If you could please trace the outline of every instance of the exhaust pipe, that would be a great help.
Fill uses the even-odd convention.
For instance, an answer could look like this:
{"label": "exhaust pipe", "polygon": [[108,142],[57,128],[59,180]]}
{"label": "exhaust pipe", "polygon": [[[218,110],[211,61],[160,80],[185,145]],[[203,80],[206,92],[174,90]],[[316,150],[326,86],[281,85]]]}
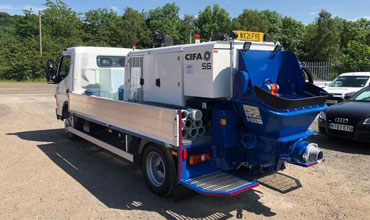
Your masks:
{"label": "exhaust pipe", "polygon": [[309,144],[308,144],[305,151],[302,156],[302,160],[307,163],[307,162],[311,162],[315,161],[319,163],[321,163],[324,157],[323,154],[323,152],[319,149],[317,144],[315,143],[311,143]]}

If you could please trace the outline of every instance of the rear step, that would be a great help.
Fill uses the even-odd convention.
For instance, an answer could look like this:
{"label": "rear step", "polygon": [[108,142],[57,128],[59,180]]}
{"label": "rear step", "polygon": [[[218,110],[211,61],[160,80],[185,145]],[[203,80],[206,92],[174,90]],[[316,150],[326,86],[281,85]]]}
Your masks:
{"label": "rear step", "polygon": [[204,195],[219,196],[232,196],[245,191],[253,188],[259,186],[259,183],[255,181],[249,181],[240,177],[224,172],[220,171],[215,172],[211,173],[200,176],[186,180],[181,181],[182,184]]}

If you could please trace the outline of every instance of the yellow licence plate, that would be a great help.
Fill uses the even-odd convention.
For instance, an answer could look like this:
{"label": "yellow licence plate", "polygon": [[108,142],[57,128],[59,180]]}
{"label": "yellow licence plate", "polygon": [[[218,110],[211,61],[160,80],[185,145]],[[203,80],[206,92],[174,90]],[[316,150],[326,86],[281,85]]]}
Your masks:
{"label": "yellow licence plate", "polygon": [[265,35],[261,32],[257,32],[243,31],[238,30],[237,33],[237,40],[248,41],[263,41],[263,37]]}

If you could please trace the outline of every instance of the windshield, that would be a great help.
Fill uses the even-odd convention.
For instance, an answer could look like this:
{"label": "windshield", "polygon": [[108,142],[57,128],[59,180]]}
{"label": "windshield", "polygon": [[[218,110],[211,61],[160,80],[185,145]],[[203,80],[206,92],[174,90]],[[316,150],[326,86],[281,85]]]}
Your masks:
{"label": "windshield", "polygon": [[331,83],[329,87],[364,87],[369,78],[368,76],[339,76]]}
{"label": "windshield", "polygon": [[370,86],[367,87],[360,91],[356,94],[349,100],[353,101],[363,101],[370,102]]}
{"label": "windshield", "polygon": [[125,65],[125,57],[123,56],[97,56],[97,65],[100,67],[124,67]]}

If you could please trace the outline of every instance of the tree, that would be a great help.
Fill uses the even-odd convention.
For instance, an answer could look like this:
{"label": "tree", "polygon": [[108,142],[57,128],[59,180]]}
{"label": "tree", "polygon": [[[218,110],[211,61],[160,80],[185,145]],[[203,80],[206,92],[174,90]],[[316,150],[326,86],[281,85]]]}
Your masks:
{"label": "tree", "polygon": [[149,47],[151,40],[150,35],[151,37],[151,32],[148,28],[146,22],[144,14],[138,12],[138,11],[131,8],[126,8],[121,20],[119,21],[118,28],[118,35],[120,38],[119,46],[126,47],[131,48],[134,42],[138,48],[142,48]]}
{"label": "tree", "polygon": [[282,16],[278,13],[275,11],[268,10],[264,10],[260,12],[260,13],[262,17],[267,23],[267,33],[269,34],[270,40],[274,41],[278,39],[279,39],[280,35],[281,35],[283,23],[282,22]]}
{"label": "tree", "polygon": [[57,51],[59,52],[67,47],[82,45],[83,40],[82,39],[83,35],[82,22],[79,17],[80,15],[67,6],[64,2],[60,0],[56,0],[55,3],[51,0],[47,0],[45,4],[48,7],[42,13],[44,27],[43,32],[44,35],[52,36],[51,40],[53,40],[56,47],[55,53]]}
{"label": "tree", "polygon": [[15,26],[18,20],[23,18],[23,16],[16,15],[12,16],[11,17],[8,13],[2,12],[0,12],[0,37],[8,35],[8,34],[14,36],[15,34]]}
{"label": "tree", "polygon": [[286,50],[290,50],[296,52],[297,54],[301,54],[302,52],[300,48],[299,47],[301,44],[303,39],[305,27],[303,23],[289,17],[286,17],[282,18],[282,25],[281,32],[277,38],[278,41],[283,45]]}
{"label": "tree", "polygon": [[[195,16],[191,15],[184,15],[184,17],[181,21],[180,30],[180,40],[183,40],[185,44],[186,43],[191,43],[189,42],[190,40],[189,38],[190,34],[190,30],[194,30],[195,32],[196,24],[196,20]],[[194,40],[193,41],[194,43]]]}
{"label": "tree", "polygon": [[85,13],[83,26],[84,28],[84,34],[85,42],[90,46],[117,46],[120,41],[119,37],[117,33],[119,29],[117,25],[118,25],[120,19],[116,12],[111,10],[103,9],[98,9],[96,10],[91,10]]}
{"label": "tree", "polygon": [[305,40],[303,50],[306,51],[305,56],[305,61],[323,61],[336,60],[340,54],[340,35],[337,27],[334,20],[329,12],[322,10],[319,15],[314,24],[306,26]]}
{"label": "tree", "polygon": [[148,26],[150,29],[152,33],[157,32],[161,34],[167,34],[171,36],[174,40],[178,40],[180,39],[180,35],[179,31],[180,27],[180,19],[178,15],[180,8],[174,3],[167,3],[162,7],[158,7],[149,11],[147,21]]}
{"label": "tree", "polygon": [[254,10],[244,9],[242,14],[241,14],[236,18],[233,19],[232,26],[233,30],[240,30],[255,31],[260,32],[267,33],[268,29],[268,23],[260,13],[256,10]]}
{"label": "tree", "polygon": [[339,57],[339,61],[335,68],[339,73],[357,71],[370,71],[370,46],[359,42],[357,41],[350,41],[347,46],[345,51],[343,55]]}
{"label": "tree", "polygon": [[211,6],[207,6],[204,10],[199,12],[198,18],[196,22],[196,27],[197,27],[196,31],[200,34],[201,38],[201,40],[206,41],[208,41],[211,37],[212,36],[216,34],[227,34],[231,33],[231,21],[229,15],[226,11],[225,9],[221,8],[216,4],[215,3],[211,9]]}
{"label": "tree", "polygon": [[340,35],[341,40],[340,43],[340,47],[341,51],[344,51],[350,41],[357,41],[362,43],[366,43],[366,39],[369,32],[370,32],[369,28],[367,31],[367,24],[366,19],[362,19],[355,21],[350,21],[340,18],[336,17],[335,19],[335,23],[338,28]]}
{"label": "tree", "polygon": [[29,38],[38,37],[39,33],[38,18],[38,16],[34,14],[30,11],[28,10],[24,10],[24,16],[18,19],[15,25],[16,35],[23,38]]}

